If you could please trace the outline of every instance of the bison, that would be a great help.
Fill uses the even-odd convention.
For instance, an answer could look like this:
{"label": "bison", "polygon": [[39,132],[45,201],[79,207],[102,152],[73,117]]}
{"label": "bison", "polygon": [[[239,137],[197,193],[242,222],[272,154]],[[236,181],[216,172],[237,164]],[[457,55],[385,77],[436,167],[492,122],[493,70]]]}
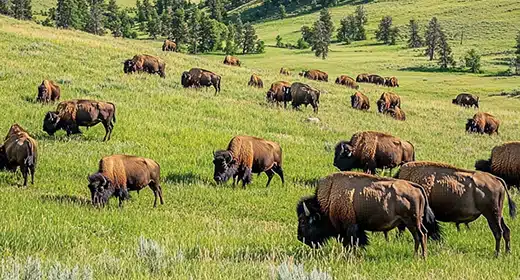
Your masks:
{"label": "bison", "polygon": [[290,91],[291,85],[289,82],[283,81],[279,81],[272,84],[266,95],[267,102],[275,102],[278,104],[281,102],[285,103],[284,104],[284,108],[286,108],[287,102],[291,101],[292,99],[291,93]]}
{"label": "bison", "polygon": [[220,90],[221,77],[213,72],[204,69],[198,68],[193,68],[188,71],[183,72],[181,78],[181,83],[185,88],[189,87],[193,87],[198,88],[203,86],[208,87],[213,86],[215,89],[215,96]]}
{"label": "bison", "polygon": [[368,238],[365,231],[385,232],[403,224],[409,229],[413,236],[415,243],[414,249],[416,256],[421,245],[423,258],[427,256],[426,233],[435,234],[438,230],[433,213],[428,204],[425,190],[419,185],[408,181],[377,177],[355,172],[344,172],[333,174],[319,181],[314,196],[301,199],[297,206],[298,226],[298,240],[310,246],[319,246],[330,238],[336,237],[342,242],[344,246],[357,245],[363,246],[368,245]]}
{"label": "bison", "polygon": [[397,120],[404,121],[406,120],[406,116],[404,111],[398,107],[396,107],[394,108],[385,109],[382,113],[388,115]]}
{"label": "bison", "polygon": [[160,167],[158,163],[151,159],[141,157],[126,155],[113,155],[102,158],[99,162],[99,167],[97,172],[87,177],[89,182],[88,186],[90,190],[93,205],[98,206],[103,206],[107,204],[110,197],[114,196],[119,198],[119,207],[122,207],[123,201],[129,198],[128,191],[136,191],[138,192],[147,186],[151,188],[154,193],[154,207],[157,207],[157,198],[160,197],[160,203],[164,204],[160,182]]}
{"label": "bison", "polygon": [[328,74],[322,71],[318,70],[309,70],[307,71],[302,71],[299,75],[312,80],[323,81],[328,82]]}
{"label": "bison", "polygon": [[478,96],[467,93],[460,93],[456,98],[452,100],[452,104],[454,104],[462,106],[468,108],[473,106],[478,109],[479,107],[479,98]]}
{"label": "bison", "polygon": [[514,218],[516,214],[516,205],[509,195],[505,182],[500,178],[485,172],[460,169],[447,164],[431,162],[411,162],[403,165],[396,176],[397,178],[414,182],[423,186],[428,196],[428,200],[437,220],[444,222],[467,223],[475,220],[482,214],[487,220],[490,228],[494,235],[496,243],[495,250],[495,255],[499,255],[501,237],[505,240],[506,253],[510,251],[510,230],[505,223],[502,213],[505,195],[508,199],[509,209],[509,215]]}
{"label": "bison", "polygon": [[479,112],[474,115],[472,119],[467,119],[466,127],[466,131],[470,133],[472,132],[477,133],[483,134],[485,133],[491,135],[494,133],[499,134],[498,130],[500,125],[500,121],[495,117],[491,114],[482,112]]}
{"label": "bison", "polygon": [[34,184],[34,176],[36,168],[38,155],[37,148],[38,150],[37,143],[22,127],[17,124],[13,124],[8,133],[2,146],[0,146],[0,169],[6,169],[15,172],[19,166],[23,177],[23,186],[26,188],[29,172],[31,176],[31,184]]}
{"label": "bison", "polygon": [[395,77],[386,77],[384,81],[384,85],[388,87],[399,87],[398,79]]}
{"label": "bison", "polygon": [[509,186],[515,186],[520,190],[520,159],[518,158],[520,155],[520,142],[508,142],[494,147],[491,152],[491,157],[487,160],[478,160],[475,164],[475,169],[491,173],[504,179]]}
{"label": "bison", "polygon": [[144,55],[136,55],[131,59],[124,61],[124,72],[128,74],[130,73],[137,72],[139,73],[144,71],[150,74],[158,74],[160,77],[165,78],[165,67],[166,65],[164,61],[155,56],[143,54]]}
{"label": "bison", "polygon": [[226,55],[224,60],[223,63],[227,65],[236,66],[241,66],[240,60],[236,57],[230,55]]}
{"label": "bison", "polygon": [[342,171],[349,171],[356,168],[363,169],[365,173],[375,174],[377,168],[383,169],[388,168],[392,169],[405,163],[415,160],[415,150],[413,144],[388,134],[372,131],[366,131],[354,134],[348,142],[344,141],[339,142],[335,148],[335,153],[333,165]]}
{"label": "bison", "polygon": [[296,109],[302,104],[306,106],[310,104],[313,108],[314,113],[318,113],[319,99],[320,95],[320,91],[315,89],[308,85],[302,83],[296,82],[291,85],[290,92],[292,103],[293,108]]}
{"label": "bison", "polygon": [[289,75],[291,74],[289,70],[286,68],[282,68],[284,67],[280,68],[280,72],[279,73],[283,75]]}
{"label": "bison", "polygon": [[163,44],[162,49],[164,51],[176,51],[177,47],[177,44],[173,41],[166,39]]}
{"label": "bison", "polygon": [[340,85],[344,85],[351,88],[355,89],[359,89],[359,86],[354,79],[346,75],[341,75],[336,79],[335,83]]}
{"label": "bison", "polygon": [[384,78],[380,76],[375,74],[372,74],[368,76],[368,78],[369,82],[378,85],[383,85],[385,84],[385,80]]}
{"label": "bison", "polygon": [[356,82],[361,83],[368,83],[370,82],[369,78],[369,74],[365,73],[361,73],[363,74],[359,74],[356,78]]}
{"label": "bison", "polygon": [[400,107],[401,105],[400,97],[397,94],[389,92],[384,92],[380,97],[380,99],[376,102],[378,109],[379,112],[382,113],[386,110],[390,109],[391,108]]}
{"label": "bison", "polygon": [[67,133],[67,135],[74,134],[79,134],[82,132],[79,129],[80,126],[91,127],[101,122],[105,129],[105,135],[103,141],[110,140],[113,128],[116,121],[116,108],[113,103],[90,100],[77,99],[77,100],[64,101],[58,104],[56,111],[48,111],[43,121],[43,130],[52,136],[57,130],[64,129]]}
{"label": "bison", "polygon": [[251,86],[259,88],[263,88],[263,82],[261,78],[257,75],[256,74],[252,74],[249,81],[248,86]]}
{"label": "bison", "polygon": [[252,173],[259,173],[265,172],[269,178],[265,187],[268,187],[275,173],[279,175],[284,185],[284,178],[282,166],[282,150],[279,144],[256,137],[246,136],[236,136],[230,141],[226,150],[220,150],[214,153],[214,179],[218,185],[232,178],[234,186],[238,177],[238,182],[242,181],[242,187],[245,188],[247,184],[252,183]]}
{"label": "bison", "polygon": [[43,80],[41,84],[38,87],[38,94],[36,100],[38,102],[47,103],[51,101],[53,102],[59,100],[60,98],[61,91],[59,86],[53,81],[49,80]]}
{"label": "bison", "polygon": [[351,104],[352,108],[360,110],[369,110],[370,106],[369,99],[367,96],[360,92],[357,92],[351,96]]}

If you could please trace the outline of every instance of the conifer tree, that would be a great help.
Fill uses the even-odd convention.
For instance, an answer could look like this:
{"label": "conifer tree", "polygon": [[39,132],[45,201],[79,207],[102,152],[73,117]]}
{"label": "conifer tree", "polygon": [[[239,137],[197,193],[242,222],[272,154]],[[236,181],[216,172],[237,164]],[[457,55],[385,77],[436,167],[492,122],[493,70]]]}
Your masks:
{"label": "conifer tree", "polygon": [[438,64],[440,65],[441,69],[446,69],[450,66],[454,66],[455,62],[453,58],[451,47],[449,46],[446,35],[445,36],[444,32],[440,31],[439,34],[438,44],[437,49],[439,55],[439,59]]}
{"label": "conifer tree", "polygon": [[411,48],[418,48],[423,46],[423,40],[420,35],[419,32],[419,25],[416,21],[415,19],[411,19],[408,25],[409,33],[409,37],[407,43],[408,47]]}
{"label": "conifer tree", "polygon": [[430,61],[433,60],[434,56],[440,37],[441,30],[440,29],[440,25],[438,22],[436,17],[433,17],[430,21],[427,28],[425,35],[425,40],[426,48],[425,55],[428,56]]}

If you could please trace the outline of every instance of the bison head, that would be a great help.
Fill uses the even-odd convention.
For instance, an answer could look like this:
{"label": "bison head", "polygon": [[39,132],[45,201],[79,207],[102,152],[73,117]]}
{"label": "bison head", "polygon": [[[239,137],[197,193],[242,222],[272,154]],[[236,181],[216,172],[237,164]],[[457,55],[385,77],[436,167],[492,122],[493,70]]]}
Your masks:
{"label": "bison head", "polygon": [[379,113],[383,113],[387,107],[386,102],[382,99],[380,99],[376,102],[378,110]]}
{"label": "bison head", "polygon": [[132,59],[129,59],[124,61],[124,73],[131,73],[136,71],[135,66],[135,64]]}
{"label": "bison head", "polygon": [[187,71],[186,71],[182,73],[181,79],[181,83],[185,88],[190,86],[191,84],[191,76],[189,72]]}
{"label": "bison head", "polygon": [[237,163],[233,158],[230,152],[226,150],[222,150],[214,153],[214,161],[213,159],[214,167],[214,179],[217,184],[223,183],[227,181],[237,173]]}
{"label": "bison head", "polygon": [[49,111],[45,116],[43,122],[43,130],[47,133],[52,136],[59,128],[58,123],[59,125],[60,118],[57,113],[58,112],[53,112]]}
{"label": "bison head", "polygon": [[291,87],[289,86],[285,86],[282,88],[284,99],[284,101],[290,101],[292,100]]}
{"label": "bison head", "polygon": [[298,218],[298,230],[297,234],[298,240],[309,246],[320,246],[329,238],[335,234],[335,231],[329,219],[326,215],[321,213],[319,204],[315,196],[302,199],[298,204],[296,210]]}
{"label": "bison head", "polygon": [[88,186],[90,190],[91,194],[92,204],[95,206],[104,206],[108,203],[108,199],[114,194],[114,189],[109,180],[105,176],[100,173],[96,173],[87,177],[89,184]]}
{"label": "bison head", "polygon": [[267,102],[274,102],[275,100],[274,96],[274,92],[273,92],[270,90],[269,90],[266,95],[266,98]]}
{"label": "bison head", "polygon": [[466,127],[466,131],[469,132],[478,132],[478,128],[476,124],[473,119],[467,119]]}
{"label": "bison head", "polygon": [[452,104],[457,104],[458,103],[457,99],[452,99]]}
{"label": "bison head", "polygon": [[349,171],[355,168],[356,168],[357,159],[356,158],[353,154],[353,147],[349,144],[351,143],[347,142],[341,141],[343,142],[338,143],[335,148],[335,153],[333,165],[337,168],[342,171]]}
{"label": "bison head", "polygon": [[38,92],[37,101],[42,102],[43,102],[47,99],[49,94],[48,90],[46,86],[42,84],[38,88]]}

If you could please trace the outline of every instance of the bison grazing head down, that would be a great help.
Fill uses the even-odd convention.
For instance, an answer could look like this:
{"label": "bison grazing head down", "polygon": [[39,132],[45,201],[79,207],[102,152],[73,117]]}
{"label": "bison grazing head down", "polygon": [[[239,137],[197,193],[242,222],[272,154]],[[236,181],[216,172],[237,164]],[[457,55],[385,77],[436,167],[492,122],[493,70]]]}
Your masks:
{"label": "bison grazing head down", "polygon": [[49,94],[47,87],[43,84],[41,84],[38,88],[38,92],[37,101],[41,102],[46,100]]}
{"label": "bison grazing head down", "polygon": [[43,130],[47,133],[52,136],[58,129],[59,131],[58,124],[60,119],[57,113],[55,112],[49,111],[45,116],[43,122]]}
{"label": "bison grazing head down", "polygon": [[135,66],[135,64],[132,59],[129,59],[124,61],[124,73],[131,73],[136,71]]}
{"label": "bison grazing head down", "polygon": [[324,215],[320,214],[320,208],[315,196],[302,199],[298,204],[296,210],[298,218],[298,229],[297,236],[298,240],[311,247],[320,246],[329,238],[335,234],[335,231],[328,217]]}
{"label": "bison grazing head down", "polygon": [[182,74],[181,79],[181,83],[185,88],[190,86],[191,76],[189,72],[188,71],[184,71]]}
{"label": "bison grazing head down", "polygon": [[466,131],[469,132],[478,132],[478,129],[476,124],[473,119],[467,119],[466,127]]}
{"label": "bison grazing head down", "polygon": [[230,152],[226,150],[221,150],[214,153],[214,161],[213,159],[214,167],[214,179],[217,184],[223,183],[227,181],[237,173],[237,163],[233,158]]}
{"label": "bison grazing head down", "polygon": [[357,159],[353,156],[353,147],[351,146],[349,142],[346,142],[342,141],[336,145],[335,150],[334,162],[333,165],[337,168],[342,171],[349,171],[355,168],[356,168]]}
{"label": "bison grazing head down", "polygon": [[289,86],[284,86],[282,89],[284,95],[284,99],[285,101],[289,101],[292,100],[291,87]]}
{"label": "bison grazing head down", "polygon": [[378,110],[379,113],[383,113],[385,109],[387,109],[386,103],[385,101],[380,99],[376,102]]}
{"label": "bison grazing head down", "polygon": [[91,194],[92,204],[95,206],[104,206],[108,203],[108,199],[113,195],[115,191],[110,182],[106,177],[99,173],[95,173],[87,177],[89,182],[88,186],[90,190]]}

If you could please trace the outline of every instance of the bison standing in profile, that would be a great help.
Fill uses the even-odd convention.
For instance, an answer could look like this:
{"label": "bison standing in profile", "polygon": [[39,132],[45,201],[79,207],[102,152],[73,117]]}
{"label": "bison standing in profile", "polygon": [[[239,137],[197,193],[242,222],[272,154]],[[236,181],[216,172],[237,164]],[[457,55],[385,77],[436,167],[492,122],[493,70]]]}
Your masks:
{"label": "bison standing in profile", "polygon": [[380,99],[376,102],[378,109],[379,112],[382,113],[386,110],[391,109],[389,108],[401,107],[401,102],[400,98],[397,94],[389,92],[384,92],[380,97]]}
{"label": "bison standing in profile", "polygon": [[128,74],[130,73],[137,72],[139,73],[144,71],[150,74],[158,74],[160,77],[165,78],[165,67],[166,65],[164,61],[155,56],[143,54],[144,55],[136,55],[131,59],[124,61],[124,72]]}
{"label": "bison standing in profile", "polygon": [[215,96],[220,90],[221,77],[213,72],[204,69],[198,68],[193,68],[188,71],[183,72],[181,78],[181,83],[185,88],[190,87],[200,88],[201,86],[208,87],[213,86],[215,89]]}
{"label": "bison standing in profile", "polygon": [[321,246],[328,238],[338,238],[346,246],[358,245],[363,246],[368,245],[368,238],[365,231],[386,232],[400,225],[405,225],[412,234],[415,242],[414,249],[416,256],[421,245],[423,258],[427,256],[427,234],[437,234],[438,229],[434,215],[430,209],[425,191],[420,185],[406,181],[377,177],[360,173],[349,172],[333,174],[319,181],[314,196],[301,199],[297,206],[298,226],[298,240],[310,246]]}
{"label": "bison standing in profile", "polygon": [[162,49],[164,51],[176,51],[177,47],[177,44],[173,41],[166,39],[163,44]]}
{"label": "bison standing in profile", "polygon": [[287,102],[291,101],[292,99],[291,93],[290,91],[291,85],[289,82],[283,81],[279,81],[272,84],[266,95],[267,102],[275,102],[279,105],[282,101],[284,104],[284,108],[286,108]]}
{"label": "bison standing in profile", "polygon": [[340,85],[344,85],[353,89],[359,89],[359,86],[354,79],[346,75],[341,75],[336,79],[335,83]]}
{"label": "bison standing in profile", "polygon": [[41,84],[38,87],[38,94],[36,100],[38,102],[47,103],[51,101],[53,102],[59,100],[60,98],[61,92],[60,88],[54,81],[48,80],[43,80]]}
{"label": "bison standing in profile", "polygon": [[392,169],[405,163],[415,160],[415,150],[413,144],[409,142],[385,133],[370,131],[355,133],[348,142],[344,141],[339,142],[335,147],[334,166],[343,171],[349,171],[356,168],[363,169],[364,173],[375,174],[377,168],[383,169],[388,168]]}
{"label": "bison standing in profile", "polygon": [[4,140],[4,144],[0,146],[0,169],[6,169],[15,172],[18,167],[20,167],[24,182],[22,186],[26,187],[29,173],[31,174],[31,184],[34,184],[34,176],[36,168],[38,155],[37,149],[37,143],[27,132],[27,131],[17,124],[13,124]]}
{"label": "bison standing in profile", "polygon": [[224,60],[223,63],[227,65],[236,66],[241,66],[240,60],[236,57],[230,55],[226,55]]}
{"label": "bison standing in profile", "polygon": [[456,98],[452,100],[452,104],[454,104],[468,108],[474,106],[478,109],[479,107],[479,98],[478,96],[467,93],[460,93]]}
{"label": "bison standing in profile", "polygon": [[503,236],[505,242],[506,253],[510,251],[510,229],[505,223],[502,213],[505,198],[507,195],[509,207],[509,215],[513,218],[516,214],[516,205],[510,197],[505,182],[500,178],[485,172],[465,170],[441,163],[427,162],[411,162],[403,165],[396,176],[397,178],[414,182],[423,186],[428,196],[428,200],[437,220],[444,222],[467,223],[476,220],[481,214],[485,217],[496,240],[495,255],[499,255],[500,247],[500,242]]}
{"label": "bison standing in profile", "polygon": [[487,160],[478,160],[475,164],[475,169],[491,173],[504,179],[505,182],[510,186],[515,186],[520,190],[520,142],[516,141],[508,142],[494,147],[491,152],[491,157]]}
{"label": "bison standing in profile", "polygon": [[89,186],[92,202],[96,206],[103,206],[107,204],[110,197],[114,196],[119,198],[119,207],[121,207],[124,200],[129,198],[128,191],[136,191],[138,192],[147,186],[151,188],[154,193],[154,207],[157,207],[157,198],[160,197],[160,203],[164,204],[162,193],[162,189],[160,185],[160,167],[158,163],[151,159],[140,157],[125,155],[113,155],[100,159],[98,172],[88,176]]}
{"label": "bison standing in profile", "polygon": [[226,150],[220,150],[214,153],[214,179],[218,185],[232,178],[234,186],[238,177],[238,182],[242,181],[243,189],[248,184],[252,182],[252,173],[259,173],[265,172],[269,178],[265,187],[268,187],[275,173],[279,175],[284,185],[284,178],[282,166],[282,150],[279,144],[274,142],[255,137],[247,136],[236,136],[230,141]]}
{"label": "bison standing in profile", "polygon": [[279,73],[283,75],[289,75],[291,74],[289,70],[286,68],[282,68],[284,67],[280,68],[280,72]]}
{"label": "bison standing in profile", "polygon": [[75,100],[65,101],[58,104],[56,111],[49,111],[45,116],[43,123],[43,130],[52,136],[57,130],[64,129],[67,133],[67,135],[74,134],[79,134],[82,132],[79,129],[80,126],[90,127],[102,122],[106,132],[103,141],[110,140],[113,128],[116,121],[116,108],[113,103],[90,100],[85,100],[79,99]]}
{"label": "bison standing in profile", "polygon": [[357,92],[351,96],[351,107],[359,110],[369,110],[370,106],[369,99],[367,96],[360,92]]}
{"label": "bison standing in profile", "polygon": [[328,82],[328,74],[325,72],[319,70],[313,69],[315,70],[302,71],[299,75],[312,80],[323,81]]}
{"label": "bison standing in profile", "polygon": [[368,83],[370,82],[369,78],[369,74],[365,73],[361,73],[363,74],[359,74],[356,78],[356,82],[361,83]]}
{"label": "bison standing in profile", "polygon": [[388,87],[399,87],[398,79],[395,77],[387,77],[386,76],[384,85]]}
{"label": "bison standing in profile", "polygon": [[385,83],[385,79],[381,76],[374,74],[372,74],[368,76],[368,78],[369,82],[378,85],[384,85]]}
{"label": "bison standing in profile", "polygon": [[479,112],[474,115],[472,119],[468,119],[466,125],[466,131],[471,133],[471,132],[483,134],[485,133],[491,135],[494,133],[499,134],[498,130],[500,125],[500,121],[495,117],[491,114],[482,112]]}
{"label": "bison standing in profile", "polygon": [[306,106],[310,104],[313,108],[314,113],[318,113],[319,100],[320,96],[320,91],[315,89],[308,85],[302,83],[296,82],[291,85],[290,92],[292,103],[293,108],[296,109],[301,105],[305,105]]}
{"label": "bison standing in profile", "polygon": [[248,86],[251,86],[259,88],[263,88],[263,82],[261,78],[256,74],[252,74],[249,81]]}

